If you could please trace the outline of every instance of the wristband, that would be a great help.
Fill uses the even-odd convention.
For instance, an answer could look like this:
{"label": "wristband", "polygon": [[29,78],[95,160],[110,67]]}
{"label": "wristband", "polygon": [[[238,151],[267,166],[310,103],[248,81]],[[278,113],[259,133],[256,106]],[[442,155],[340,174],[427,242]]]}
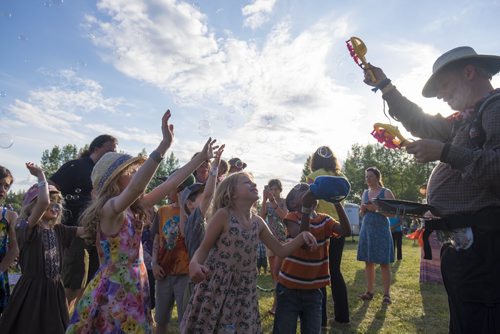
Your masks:
{"label": "wristband", "polygon": [[40,180],[37,184],[37,187],[40,188],[45,187],[47,185],[47,181],[45,180],[41,181]]}
{"label": "wristband", "polygon": [[382,80],[371,90],[375,93],[378,91],[376,90],[382,90],[388,85],[391,83],[391,80],[387,78],[386,78]]}
{"label": "wristband", "polygon": [[154,161],[159,164],[163,159],[163,157],[158,151],[154,150],[154,152],[153,150],[149,156],[149,158],[150,158]]}

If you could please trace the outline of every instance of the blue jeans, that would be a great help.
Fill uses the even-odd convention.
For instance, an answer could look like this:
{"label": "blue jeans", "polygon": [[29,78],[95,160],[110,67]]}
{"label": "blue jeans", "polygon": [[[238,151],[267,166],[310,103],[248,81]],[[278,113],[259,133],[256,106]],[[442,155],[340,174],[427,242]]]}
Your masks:
{"label": "blue jeans", "polygon": [[295,289],[289,289],[279,283],[276,285],[277,304],[273,329],[273,334],[285,333],[283,334],[296,333],[297,324],[297,320],[300,316],[301,334],[316,334],[320,333],[321,327],[322,293],[320,289],[301,290]]}

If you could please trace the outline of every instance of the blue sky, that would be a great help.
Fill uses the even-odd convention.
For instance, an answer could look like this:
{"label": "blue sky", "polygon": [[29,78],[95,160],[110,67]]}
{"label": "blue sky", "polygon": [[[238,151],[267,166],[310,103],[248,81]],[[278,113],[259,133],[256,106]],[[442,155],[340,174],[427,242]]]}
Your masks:
{"label": "blue sky", "polygon": [[[176,137],[172,150],[184,163],[211,135],[227,145],[225,158],[240,157],[254,174],[260,187],[271,178],[281,178],[286,190],[299,180],[305,159],[321,145],[329,145],[343,161],[353,143],[367,144],[376,142],[370,135],[374,122],[389,122],[383,115],[380,94],[374,94],[362,82],[362,72],[349,57],[344,42],[351,36],[362,37],[368,48],[367,60],[383,68],[400,90],[430,113],[450,114],[448,107],[440,101],[421,97],[421,88],[430,74],[433,62],[442,53],[456,46],[471,45],[479,53],[500,55],[499,23],[500,1],[492,1],[339,1],[257,0],[241,1],[217,0],[188,2],[165,0],[114,0],[92,1],[56,0],[2,0],[0,6],[0,148],[12,138],[13,146],[0,149],[0,163],[12,171],[16,179],[14,189],[26,189],[33,181],[23,164],[27,161],[39,162],[43,151],[56,145],[75,144],[80,147],[101,133],[111,133],[119,139],[119,149],[133,154],[154,149],[160,139],[160,118],[166,108],[172,109]],[[500,86],[498,76],[494,80],[494,86]]]}

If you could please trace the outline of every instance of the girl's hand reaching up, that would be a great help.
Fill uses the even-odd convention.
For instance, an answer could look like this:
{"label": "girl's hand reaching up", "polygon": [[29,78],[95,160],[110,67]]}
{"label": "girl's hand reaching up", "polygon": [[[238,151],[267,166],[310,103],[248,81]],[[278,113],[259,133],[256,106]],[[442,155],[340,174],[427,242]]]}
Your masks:
{"label": "girl's hand reaching up", "polygon": [[206,266],[202,265],[201,265],[195,261],[191,261],[189,265],[189,276],[193,282],[198,283],[206,279],[209,270]]}
{"label": "girl's hand reaching up", "polygon": [[42,169],[38,166],[35,164],[31,162],[27,162],[26,165],[31,175],[32,175],[40,179],[40,178],[44,178],[44,173]]}
{"label": "girl's hand reaching up", "polygon": [[214,149],[215,151],[218,147],[219,146],[214,146],[216,139],[211,140],[213,139],[210,136],[209,138],[205,144],[200,154],[202,154],[200,155],[206,159],[204,160],[209,160],[213,158],[214,156]]}

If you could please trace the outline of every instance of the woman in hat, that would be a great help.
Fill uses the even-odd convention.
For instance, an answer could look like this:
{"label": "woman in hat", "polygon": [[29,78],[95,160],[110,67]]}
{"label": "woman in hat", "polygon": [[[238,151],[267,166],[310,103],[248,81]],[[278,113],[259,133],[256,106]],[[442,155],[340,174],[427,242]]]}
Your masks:
{"label": "woman in hat", "polygon": [[1,333],[64,333],[69,321],[69,317],[63,285],[61,279],[61,268],[63,252],[70,244],[75,237],[83,234],[83,228],[72,227],[61,224],[62,195],[55,187],[47,184],[44,173],[41,168],[31,163],[27,163],[26,166],[31,174],[38,178],[38,183],[32,186],[25,195],[19,223],[16,230],[20,251],[19,263],[21,268],[22,274],[14,289],[9,303],[0,320]]}

